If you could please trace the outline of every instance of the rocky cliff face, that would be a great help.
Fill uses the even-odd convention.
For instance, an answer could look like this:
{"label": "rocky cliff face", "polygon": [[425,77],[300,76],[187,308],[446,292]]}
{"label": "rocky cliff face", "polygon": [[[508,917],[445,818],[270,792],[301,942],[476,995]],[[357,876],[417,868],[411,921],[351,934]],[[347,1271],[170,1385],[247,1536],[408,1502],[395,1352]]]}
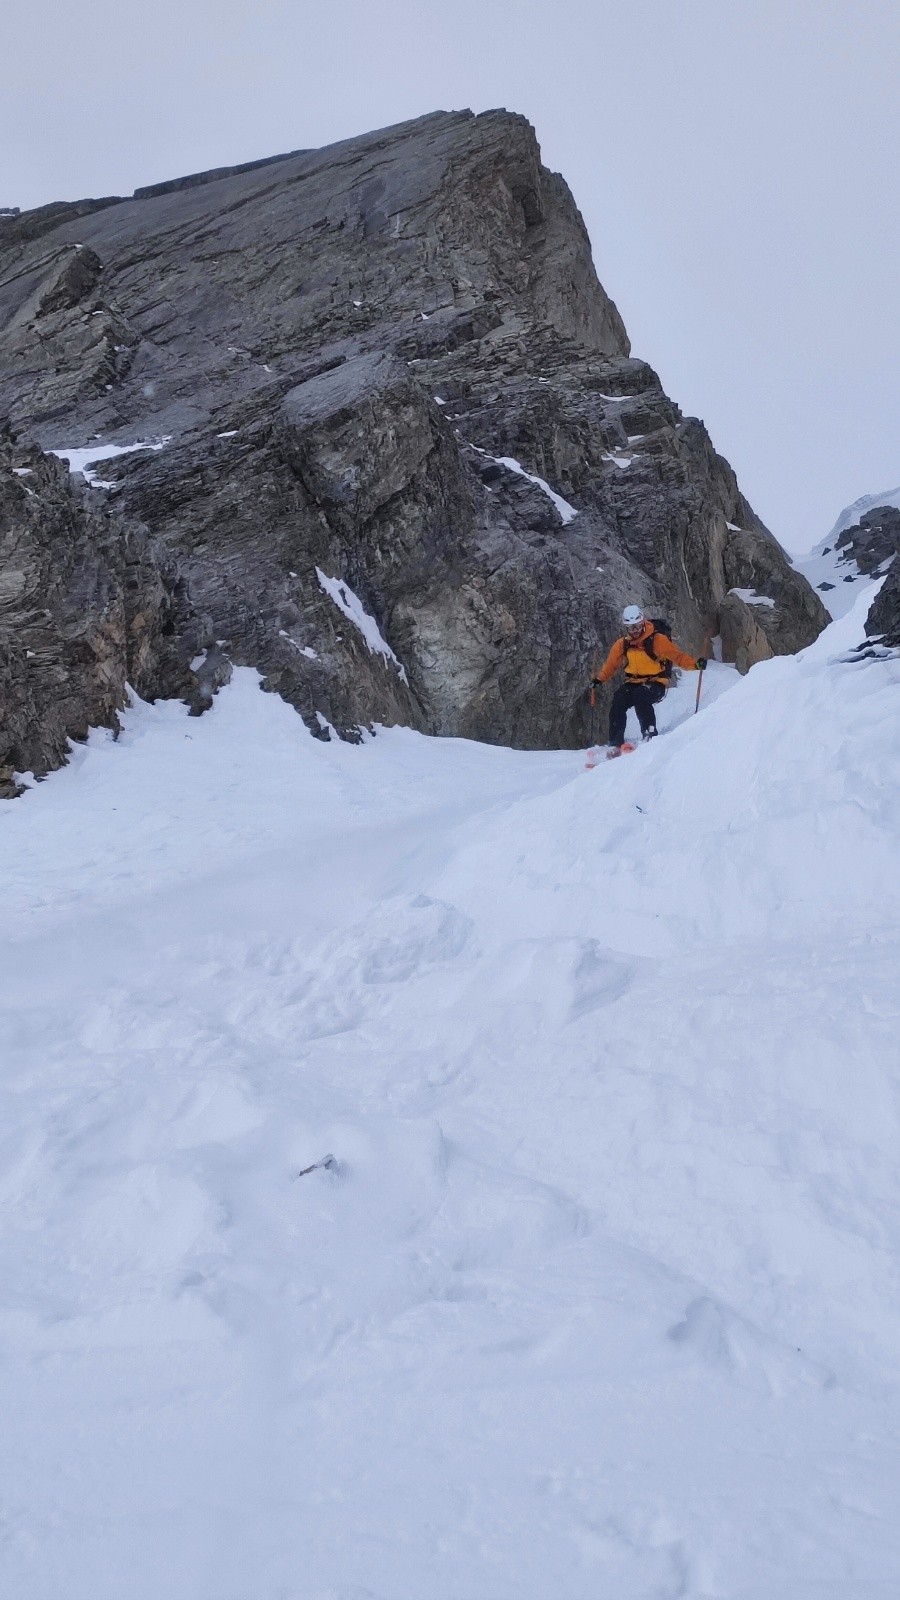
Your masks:
{"label": "rocky cliff face", "polygon": [[70,738],[85,738],[91,724],[111,724],[131,685],[143,697],[189,695],[198,710],[209,703],[216,683],[202,683],[203,673],[190,671],[190,660],[212,643],[208,622],[199,617],[171,560],[136,528],[121,524],[102,504],[90,509],[74,491],[64,465],[35,448],[17,447],[8,432],[0,435],[0,796],[15,792],[14,772],[44,773],[63,762]]}
{"label": "rocky cliff face", "polygon": [[861,571],[869,575],[886,574],[886,580],[869,613],[866,624],[866,633],[890,648],[900,648],[900,508],[894,504],[874,508],[863,514],[858,524],[844,531],[837,543],[849,552]]}
{"label": "rocky cliff face", "polygon": [[[167,650],[149,649],[152,671],[133,673],[128,615],[121,612],[115,669],[102,693],[86,686],[39,758],[48,765],[65,734],[108,716],[127,674],[143,692],[206,695],[231,661],[255,665],[318,732],[328,723],[348,734],[375,719],[528,747],[581,744],[586,736],[584,688],[594,648],[616,634],[620,607],[633,599],[671,616],[680,639],[697,652],[712,633],[740,665],[810,642],[828,619],[821,603],[756,517],[699,421],[683,418],[646,363],[633,359],[619,314],[595,277],[586,230],[564,181],[543,168],[533,131],[523,119],[499,112],[439,114],[330,148],[156,187],[131,200],[86,202],[0,220],[0,406],[18,440],[53,449],[163,444],[103,462],[102,487],[76,486],[70,515],[120,584],[123,551],[153,551],[150,591],[168,594]],[[43,485],[28,526],[52,567],[53,540],[39,533],[44,495],[66,496],[59,470],[28,456]],[[57,670],[80,677],[64,650],[62,621]]]}
{"label": "rocky cliff face", "polygon": [[895,650],[900,649],[900,561],[895,560],[889,572],[885,583],[871,608],[866,625],[866,634],[878,639],[881,644]]}

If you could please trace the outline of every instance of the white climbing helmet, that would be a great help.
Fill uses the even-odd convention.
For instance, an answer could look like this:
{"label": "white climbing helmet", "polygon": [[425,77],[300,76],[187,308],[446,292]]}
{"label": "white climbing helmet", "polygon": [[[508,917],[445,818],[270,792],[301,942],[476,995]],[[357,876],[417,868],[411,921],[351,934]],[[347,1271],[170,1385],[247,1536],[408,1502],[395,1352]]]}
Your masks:
{"label": "white climbing helmet", "polygon": [[635,627],[641,624],[645,619],[641,608],[635,605],[629,605],[623,610],[622,617],[622,621],[626,628]]}

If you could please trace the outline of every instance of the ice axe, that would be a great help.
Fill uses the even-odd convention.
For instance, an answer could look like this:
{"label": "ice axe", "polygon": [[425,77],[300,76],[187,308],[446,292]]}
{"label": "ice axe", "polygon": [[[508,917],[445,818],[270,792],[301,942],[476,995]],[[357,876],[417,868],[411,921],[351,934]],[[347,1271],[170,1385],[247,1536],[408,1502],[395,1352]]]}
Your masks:
{"label": "ice axe", "polygon": [[[698,714],[702,688],[702,683],[705,667],[699,671],[694,714]],[[702,652],[704,660],[707,659],[712,640],[711,632],[708,632],[705,639],[704,647]]]}
{"label": "ice axe", "polygon": [[337,1170],[337,1163],[335,1157],[329,1153],[319,1160],[313,1163],[294,1175],[293,1181],[314,1171],[321,1169],[334,1172]]}
{"label": "ice axe", "polygon": [[597,671],[598,653],[595,649],[592,657],[590,698],[591,712],[591,748],[596,744],[596,707],[597,697],[595,680]]}

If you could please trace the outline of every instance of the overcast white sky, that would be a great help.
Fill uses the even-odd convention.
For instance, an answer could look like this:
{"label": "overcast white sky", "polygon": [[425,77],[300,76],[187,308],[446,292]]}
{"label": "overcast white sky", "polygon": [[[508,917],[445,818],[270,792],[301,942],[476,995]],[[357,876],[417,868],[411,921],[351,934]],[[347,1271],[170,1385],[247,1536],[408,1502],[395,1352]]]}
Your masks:
{"label": "overcast white sky", "polygon": [[900,0],[243,0],[37,0],[4,0],[0,81],[0,206],[123,192],[162,178],[335,140],[437,109],[506,107],[526,114],[537,128],[546,164],[564,173],[586,218],[600,279],[619,305],[636,353],[651,362],[682,409],[703,417],[759,513],[790,548],[805,549],[826,531],[849,500],[900,484],[900,206]]}

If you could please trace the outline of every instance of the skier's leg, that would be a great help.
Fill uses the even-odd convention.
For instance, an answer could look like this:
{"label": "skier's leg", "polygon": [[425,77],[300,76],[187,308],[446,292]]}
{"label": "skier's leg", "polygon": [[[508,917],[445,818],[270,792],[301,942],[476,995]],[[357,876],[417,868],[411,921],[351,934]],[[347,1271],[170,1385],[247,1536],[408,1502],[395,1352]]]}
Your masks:
{"label": "skier's leg", "polygon": [[664,698],[665,692],[665,686],[657,684],[639,685],[635,691],[635,698],[634,702],[642,734],[645,739],[653,736],[657,733],[657,729],[654,706]]}
{"label": "skier's leg", "polygon": [[624,742],[627,712],[632,703],[631,696],[631,686],[626,684],[616,689],[611,702],[609,724],[609,745],[618,746]]}

